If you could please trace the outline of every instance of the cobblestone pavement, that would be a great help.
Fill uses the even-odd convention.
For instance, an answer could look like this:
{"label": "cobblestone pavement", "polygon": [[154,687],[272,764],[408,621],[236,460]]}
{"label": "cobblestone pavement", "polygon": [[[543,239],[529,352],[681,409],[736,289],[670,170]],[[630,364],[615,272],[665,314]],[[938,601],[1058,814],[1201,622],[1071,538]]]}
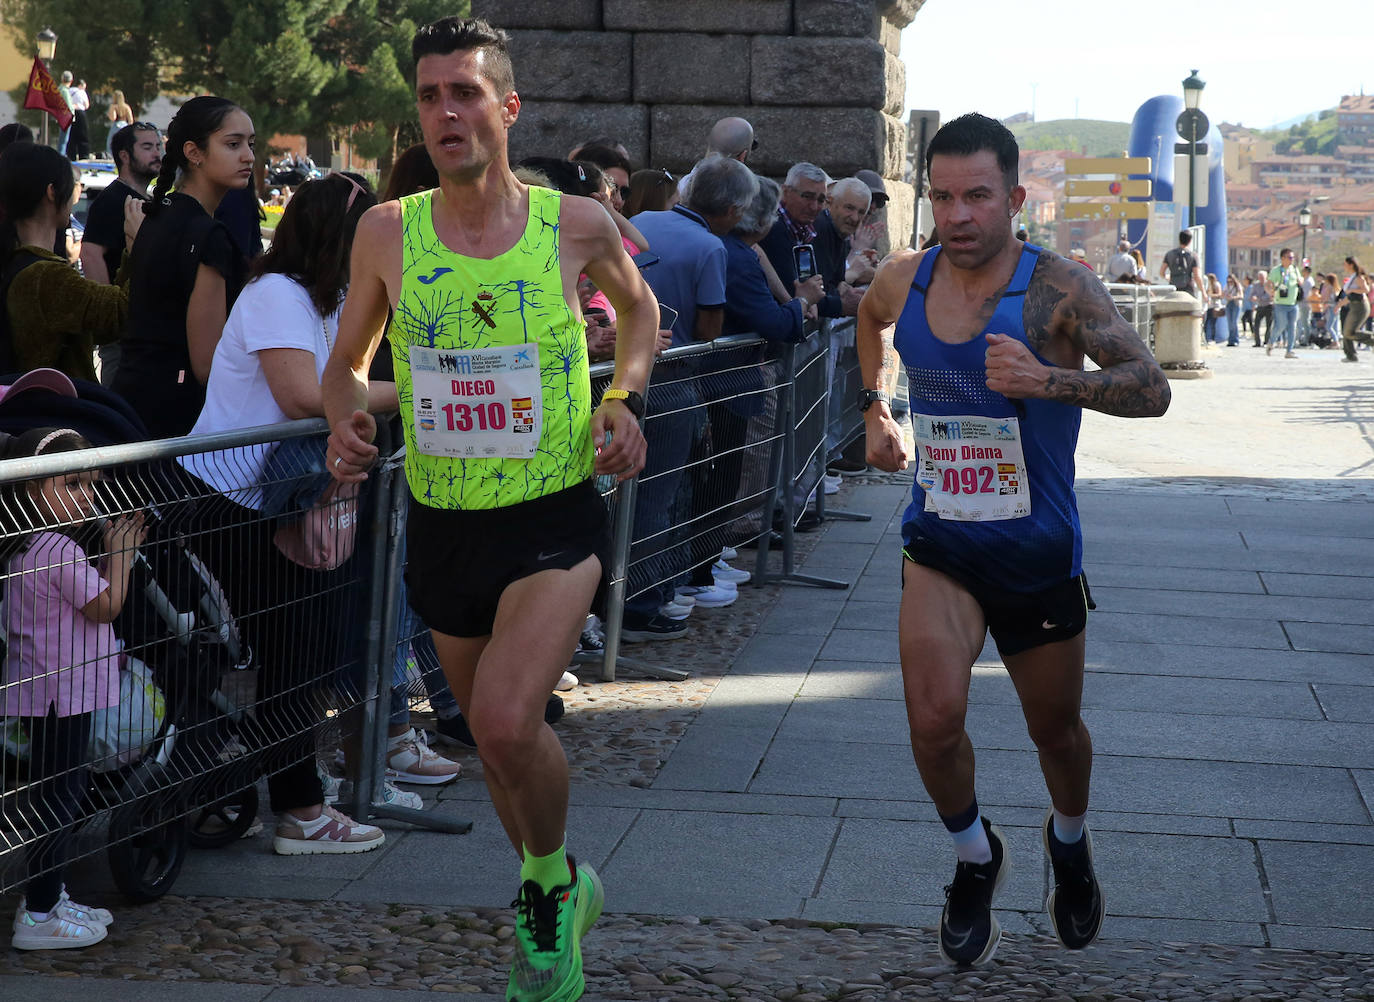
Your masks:
{"label": "cobblestone pavement", "polygon": [[[832,927],[802,922],[720,921],[613,916],[601,919],[586,940],[587,1000],[730,1000],[767,1002],[882,1002],[931,998],[996,1002],[1051,1000],[1170,1002],[1357,1002],[1374,999],[1368,966],[1341,954],[1284,950],[1115,942],[1070,955],[1047,937],[1006,936],[991,966],[976,970],[957,970],[938,958],[931,930],[878,927]],[[513,950],[509,911],[432,909],[330,902],[326,908],[290,902],[226,898],[188,899],[171,896],[154,908],[121,910],[109,941],[85,950],[10,957],[0,974],[20,970],[52,976],[90,975],[142,980],[419,990],[500,996]]]}

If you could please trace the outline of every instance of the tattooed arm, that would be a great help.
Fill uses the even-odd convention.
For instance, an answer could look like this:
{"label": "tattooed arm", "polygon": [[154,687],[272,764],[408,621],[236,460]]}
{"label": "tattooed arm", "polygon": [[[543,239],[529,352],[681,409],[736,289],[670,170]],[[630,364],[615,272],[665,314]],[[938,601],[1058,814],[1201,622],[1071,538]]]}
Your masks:
{"label": "tattooed arm", "polygon": [[[989,388],[1011,398],[1044,398],[1124,417],[1160,416],[1168,409],[1171,393],[1166,377],[1133,327],[1121,317],[1105,287],[1087,269],[1047,252],[1040,259],[1029,288],[1023,313],[1027,338],[1036,353],[1055,364],[1045,366],[1017,340],[998,334],[988,336],[987,381]],[[1081,371],[1081,359],[1085,354],[1101,368],[1093,372]]]}
{"label": "tattooed arm", "polygon": [[[918,252],[902,251],[893,254],[883,262],[858,306],[856,342],[864,388],[876,389],[890,395],[896,383],[900,362],[893,344],[893,326],[901,315],[920,256]],[[867,439],[867,463],[890,473],[907,467],[904,433],[893,419],[888,405],[877,400],[864,413]]]}

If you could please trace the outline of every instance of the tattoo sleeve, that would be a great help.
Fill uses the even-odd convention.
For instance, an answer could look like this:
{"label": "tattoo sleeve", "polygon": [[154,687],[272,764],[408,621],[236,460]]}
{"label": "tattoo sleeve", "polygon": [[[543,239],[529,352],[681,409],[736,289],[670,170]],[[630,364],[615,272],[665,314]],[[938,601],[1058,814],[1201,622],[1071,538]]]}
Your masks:
{"label": "tattoo sleeve", "polygon": [[1027,293],[1025,312],[1027,337],[1032,347],[1042,355],[1054,336],[1066,337],[1076,349],[1099,365],[1098,371],[1052,368],[1043,393],[1046,398],[1122,417],[1162,416],[1169,406],[1171,393],[1167,378],[1134,328],[1122,318],[1109,294],[1095,276],[1080,266],[1047,253],[1040,261]]}

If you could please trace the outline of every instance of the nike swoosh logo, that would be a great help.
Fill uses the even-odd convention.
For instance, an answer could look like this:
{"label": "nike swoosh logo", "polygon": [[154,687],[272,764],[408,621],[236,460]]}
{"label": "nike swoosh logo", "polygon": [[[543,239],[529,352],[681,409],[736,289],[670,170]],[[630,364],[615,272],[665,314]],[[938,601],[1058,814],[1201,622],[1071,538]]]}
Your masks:
{"label": "nike swoosh logo", "polygon": [[1059,624],[1054,624],[1047,620],[1046,620],[1041,623],[1041,628],[1045,630],[1049,630],[1057,628]]}
{"label": "nike swoosh logo", "polygon": [[956,935],[946,926],[945,935],[945,940],[949,946],[956,949],[962,947],[968,943],[973,933],[973,929],[971,927],[961,935]]}
{"label": "nike swoosh logo", "polygon": [[542,562],[553,559],[555,557],[566,551],[554,551],[549,553],[541,552],[537,555],[537,561]]}
{"label": "nike swoosh logo", "polygon": [[417,276],[419,282],[427,286],[432,284],[445,274],[451,273],[453,269],[446,267],[438,267],[428,276]]}

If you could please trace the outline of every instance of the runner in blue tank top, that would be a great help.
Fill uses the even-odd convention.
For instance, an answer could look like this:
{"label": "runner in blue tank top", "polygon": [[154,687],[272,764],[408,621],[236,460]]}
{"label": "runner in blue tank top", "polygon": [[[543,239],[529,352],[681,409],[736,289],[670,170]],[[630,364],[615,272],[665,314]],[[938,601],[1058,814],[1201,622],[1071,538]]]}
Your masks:
{"label": "runner in blue tank top", "polygon": [[[925,787],[954,841],[958,862],[942,915],[939,949],[952,962],[977,965],[991,958],[1001,936],[991,899],[1010,869],[1002,833],[980,815],[975,793],[973,748],[964,726],[972,667],[990,631],[1020,697],[1051,799],[1041,834],[1056,880],[1046,904],[1056,936],[1069,949],[1083,949],[1098,936],[1105,908],[1094,870],[1091,836],[1085,827],[1092,753],[1091,738],[1080,717],[1086,616],[1091,604],[1081,567],[1081,535],[1073,489],[1074,455],[1082,407],[1124,417],[1158,416],[1167,409],[1171,393],[1162,371],[1091,270],[1012,237],[1012,224],[1027,194],[1017,182],[1018,147],[1009,129],[976,113],[954,120],[939,130],[927,148],[929,191],[941,247],[896,253],[883,263],[859,310],[858,329],[869,464],[890,472],[908,468],[907,440],[888,409],[886,393],[902,364],[907,369],[915,447],[913,499],[904,516],[900,650],[913,753]],[[1085,355],[1099,368],[1085,373]]]}

